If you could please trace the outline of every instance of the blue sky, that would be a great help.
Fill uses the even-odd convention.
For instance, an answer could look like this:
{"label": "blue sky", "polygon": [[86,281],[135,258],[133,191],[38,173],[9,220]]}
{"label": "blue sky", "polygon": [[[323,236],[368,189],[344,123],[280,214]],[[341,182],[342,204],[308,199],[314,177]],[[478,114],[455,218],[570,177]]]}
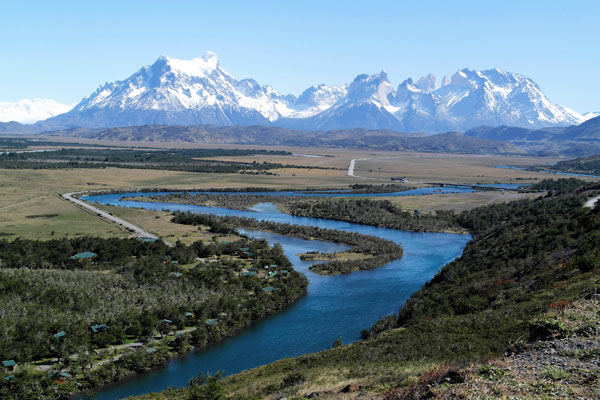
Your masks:
{"label": "blue sky", "polygon": [[239,79],[252,77],[262,84],[271,84],[279,92],[299,94],[303,89],[319,83],[334,84],[348,82],[361,73],[375,73],[385,69],[394,86],[408,77],[417,78],[432,71],[440,79],[462,67],[473,69],[498,68],[527,75],[537,82],[552,102],[563,104],[581,112],[600,110],[600,1],[425,1],[274,1],[134,1],[0,1],[0,101],[14,101],[24,98],[45,97],[68,103],[77,102],[104,82],[123,79],[162,55],[180,58],[195,58],[210,49],[218,54],[222,67]]}

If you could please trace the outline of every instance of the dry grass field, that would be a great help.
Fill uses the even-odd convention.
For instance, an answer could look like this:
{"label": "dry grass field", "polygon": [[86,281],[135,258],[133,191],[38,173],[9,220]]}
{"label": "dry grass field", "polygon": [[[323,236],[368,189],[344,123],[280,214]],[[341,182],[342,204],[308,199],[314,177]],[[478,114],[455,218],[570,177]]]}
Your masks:
{"label": "dry grass field", "polygon": [[[405,152],[399,153],[331,149],[277,148],[295,153],[328,155],[321,158],[294,156],[276,156],[264,155],[244,157],[222,157],[218,159],[246,162],[267,161],[318,167],[332,167],[337,169],[290,168],[271,170],[275,175],[217,174],[111,168],[101,169],[39,170],[0,170],[0,236],[8,237],[46,238],[77,235],[124,236],[128,234],[115,225],[98,218],[61,199],[59,195],[66,192],[113,189],[170,188],[175,189],[252,187],[277,189],[292,188],[296,189],[346,187],[354,183],[389,184],[391,176],[407,176],[411,187],[430,182],[466,183],[529,182],[553,176],[547,174],[494,168],[489,165],[524,165],[545,164],[555,160],[527,157],[453,155]],[[438,209],[466,209],[499,201],[508,201],[524,195],[493,192],[468,194],[395,197],[389,199],[407,209],[430,211]],[[198,235],[180,227],[160,227],[168,222],[166,216],[140,211],[114,210],[114,213],[166,238],[180,238],[189,242]],[[364,178],[348,177],[346,172],[350,159],[369,159],[356,162],[355,174]],[[150,144],[140,143],[139,147],[169,147],[164,144]],[[223,146],[204,146],[204,147],[237,148],[250,148],[250,146]],[[117,146],[124,143],[102,143]],[[171,147],[182,147],[180,143]]]}

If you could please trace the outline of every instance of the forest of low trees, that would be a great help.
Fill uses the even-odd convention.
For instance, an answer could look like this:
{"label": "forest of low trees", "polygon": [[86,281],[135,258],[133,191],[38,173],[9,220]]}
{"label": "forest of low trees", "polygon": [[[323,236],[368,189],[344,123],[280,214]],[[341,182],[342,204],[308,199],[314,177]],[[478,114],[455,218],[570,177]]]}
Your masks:
{"label": "forest of low trees", "polygon": [[[60,363],[52,366],[78,375],[77,384],[79,388],[94,387],[163,362],[169,354],[183,351],[191,346],[201,346],[232,334],[248,324],[289,304],[304,294],[307,284],[306,278],[295,271],[279,246],[270,247],[265,240],[244,239],[231,243],[195,243],[189,246],[179,243],[171,248],[160,242],[143,242],[136,239],[104,239],[84,236],[83,238],[40,241],[17,239],[13,241],[0,240],[0,360],[15,360],[19,365],[47,358],[58,358]],[[117,361],[90,370],[95,352],[109,346],[134,341],[148,343],[158,335],[184,328],[194,328],[191,332],[170,342],[166,350],[150,354],[131,351]],[[241,275],[242,268],[259,268],[263,263],[276,264],[290,271],[284,278],[278,276],[268,281],[258,277]],[[24,368],[12,383],[25,393],[22,398],[44,398],[49,393],[34,395],[30,391],[40,387],[35,382],[44,380],[37,375],[29,378]],[[236,258],[242,248],[249,248],[257,257],[246,260]],[[73,260],[71,256],[83,252],[92,252],[98,255],[89,259]],[[268,284],[276,289],[268,294],[262,290]],[[205,320],[216,320],[218,324],[206,325]],[[100,331],[94,332],[91,326],[101,326]],[[52,385],[43,390],[54,390]]]}

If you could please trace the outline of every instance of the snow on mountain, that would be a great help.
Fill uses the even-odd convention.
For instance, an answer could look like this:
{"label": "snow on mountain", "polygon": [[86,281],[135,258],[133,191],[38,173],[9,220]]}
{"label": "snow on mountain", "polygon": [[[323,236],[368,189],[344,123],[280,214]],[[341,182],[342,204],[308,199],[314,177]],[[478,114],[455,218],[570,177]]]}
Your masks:
{"label": "snow on mountain", "polygon": [[269,85],[264,86],[251,79],[237,80],[222,68],[216,55],[209,52],[204,56],[190,60],[180,60],[162,56],[151,65],[144,67],[123,81],[107,83],[85,98],[69,112],[42,122],[41,126],[46,129],[82,126],[91,128],[153,124],[191,125],[196,124],[233,125],[274,125],[307,129],[380,128],[411,131],[432,131],[465,130],[480,125],[511,125],[531,128],[577,124],[584,121],[585,117],[565,107],[551,103],[532,80],[523,76],[495,69],[483,71],[459,70],[449,80],[445,76],[439,89],[435,75],[430,74],[414,82],[409,78],[395,89],[389,81],[385,72],[373,75],[358,75],[352,83],[333,86],[321,85],[308,88],[299,96],[281,94]]}
{"label": "snow on mountain", "polygon": [[66,105],[55,101],[51,99],[43,99],[37,98],[35,99],[25,99],[15,102],[0,102],[0,122],[7,122],[14,121],[22,123],[32,123],[52,117],[56,115],[64,113],[68,111],[72,108],[72,105]]}
{"label": "snow on mountain", "polygon": [[487,125],[497,126],[502,125],[525,127],[563,126],[582,123],[585,119],[581,114],[562,106],[552,104],[546,97],[535,82],[525,76],[496,69],[481,71],[473,71],[466,69],[460,69],[451,78],[449,84],[433,92],[437,104],[445,109],[458,128],[464,129],[468,126]]}
{"label": "snow on mountain", "polygon": [[600,116],[600,112],[588,112],[584,114],[583,115],[583,116],[586,121],[591,119]]}
{"label": "snow on mountain", "polygon": [[283,117],[299,118],[311,116],[326,109],[345,93],[345,85],[329,87],[324,85],[307,90],[299,99],[292,95],[281,95],[270,86],[262,86],[252,79],[237,80],[221,67],[215,53],[207,52],[205,56],[189,60],[180,60],[162,56],[150,66],[145,66],[125,80],[105,84],[83,100],[69,113],[49,121],[45,125],[101,127],[159,123],[164,124],[267,125]]}

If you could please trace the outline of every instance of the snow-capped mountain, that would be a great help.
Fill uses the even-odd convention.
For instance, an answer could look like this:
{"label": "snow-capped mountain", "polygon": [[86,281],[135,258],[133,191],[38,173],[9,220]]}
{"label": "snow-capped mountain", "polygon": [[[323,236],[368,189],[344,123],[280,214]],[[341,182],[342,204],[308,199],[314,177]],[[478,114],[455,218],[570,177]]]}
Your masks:
{"label": "snow-capped mountain", "polygon": [[34,99],[23,99],[16,102],[0,102],[0,122],[6,122],[15,121],[21,123],[32,123],[52,117],[69,111],[73,105],[66,105],[55,101],[51,99],[45,99],[38,98]]}
{"label": "snow-capped mountain", "polygon": [[530,79],[520,74],[506,72],[496,69],[477,71],[463,69],[457,71],[451,78],[449,84],[433,92],[440,110],[446,112],[449,117],[454,120],[458,128],[465,129],[469,126],[486,125],[498,126],[505,125],[524,127],[537,127],[578,124],[586,120],[582,115],[563,106],[552,104],[542,92],[537,84]]}
{"label": "snow-capped mountain", "polygon": [[385,72],[373,75],[359,75],[352,83],[335,86],[320,85],[307,89],[299,96],[281,94],[270,86],[263,86],[251,79],[237,80],[222,68],[215,54],[209,52],[205,56],[190,60],[180,60],[162,56],[153,64],[142,68],[127,79],[103,85],[68,112],[40,123],[41,128],[48,129],[82,126],[91,128],[155,124],[190,125],[194,124],[235,125],[271,125],[309,129],[382,128],[406,131],[431,131],[465,130],[480,125],[508,125],[532,128],[578,124],[584,121],[585,117],[565,107],[551,103],[532,80],[521,75],[495,69],[483,71],[459,70],[449,80],[445,76],[439,89],[435,75],[430,74],[416,81],[408,79],[394,89]]}

